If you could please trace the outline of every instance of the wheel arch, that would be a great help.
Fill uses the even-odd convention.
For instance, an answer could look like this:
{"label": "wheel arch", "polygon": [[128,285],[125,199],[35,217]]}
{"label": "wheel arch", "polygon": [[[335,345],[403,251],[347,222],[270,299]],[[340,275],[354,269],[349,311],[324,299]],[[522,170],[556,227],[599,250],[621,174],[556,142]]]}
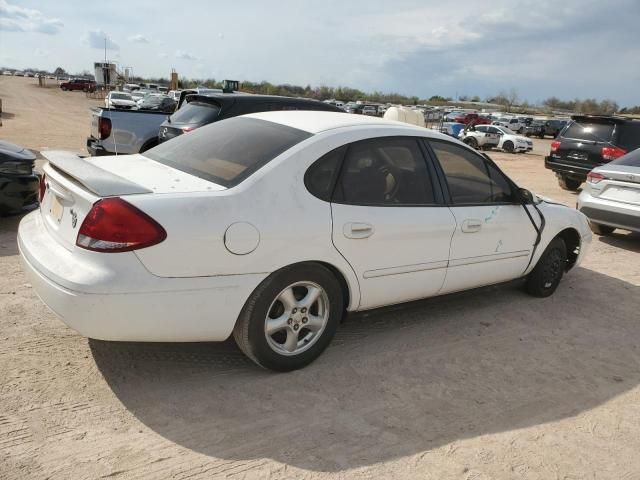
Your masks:
{"label": "wheel arch", "polygon": [[158,145],[159,143],[158,139],[157,137],[153,137],[145,142],[140,148],[139,153],[142,153],[149,149],[154,147]]}
{"label": "wheel arch", "polygon": [[568,271],[576,264],[578,258],[581,245],[581,238],[579,232],[574,228],[568,227],[558,233],[554,238],[561,238],[565,244],[567,252],[567,266],[565,270]]}

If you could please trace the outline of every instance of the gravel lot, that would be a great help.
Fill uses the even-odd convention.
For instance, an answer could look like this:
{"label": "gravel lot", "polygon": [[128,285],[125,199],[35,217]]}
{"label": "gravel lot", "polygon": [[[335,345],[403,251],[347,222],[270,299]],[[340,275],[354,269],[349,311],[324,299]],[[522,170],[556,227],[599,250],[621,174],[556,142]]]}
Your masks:
{"label": "gravel lot", "polygon": [[[348,317],[330,348],[309,368],[288,374],[275,374],[260,370],[244,358],[234,344],[131,344],[87,340],[65,326],[38,300],[20,269],[15,238],[19,217],[0,219],[0,479],[277,478],[564,479],[640,479],[640,236],[622,233],[595,240],[585,263],[566,277],[555,296],[543,300],[527,296],[515,285],[492,287]],[[89,128],[88,106],[98,104],[81,93],[37,88],[35,79],[0,77],[0,94],[5,112],[0,137],[39,150],[52,147],[82,151]],[[533,155],[491,154],[520,185],[569,205],[575,205],[575,195],[561,191],[542,161],[551,140],[537,141]]]}

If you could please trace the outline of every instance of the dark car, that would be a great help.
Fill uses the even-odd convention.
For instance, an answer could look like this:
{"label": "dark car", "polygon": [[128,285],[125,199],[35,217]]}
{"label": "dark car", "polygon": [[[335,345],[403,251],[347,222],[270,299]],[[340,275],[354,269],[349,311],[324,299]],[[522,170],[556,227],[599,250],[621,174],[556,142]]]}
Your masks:
{"label": "dark car", "polygon": [[525,126],[524,132],[525,136],[529,137],[536,136],[540,138],[544,138],[544,132],[545,130],[544,121],[537,121],[535,120]]}
{"label": "dark car", "polygon": [[169,114],[174,112],[177,104],[173,99],[169,97],[159,96],[146,96],[138,105],[138,110],[144,110],[161,111]]}
{"label": "dark car", "polygon": [[555,172],[562,189],[576,191],[592,169],[622,156],[627,152],[640,148],[640,120],[614,116],[581,116],[572,116],[572,121],[561,131],[556,140],[551,143],[550,155],[545,158],[545,167]]}
{"label": "dark car", "polygon": [[547,120],[543,122],[544,129],[543,136],[550,136],[554,138],[558,136],[558,135],[567,124],[568,120],[552,119],[551,120]]}
{"label": "dark car", "polygon": [[261,112],[284,110],[304,110],[342,112],[344,111],[332,105],[310,99],[262,95],[253,95],[238,93],[213,93],[204,95],[188,95],[179,109],[164,121],[160,127],[158,137],[160,143],[197,128],[217,121],[246,114]]}
{"label": "dark car", "polygon": [[68,81],[61,83],[60,86],[61,90],[66,91],[71,91],[78,90],[86,92],[90,92],[95,91],[96,87],[96,82],[92,80],[82,79],[72,79]]}
{"label": "dark car", "polygon": [[13,214],[28,208],[36,207],[38,203],[39,178],[33,171],[36,156],[30,151],[21,146],[4,141],[0,141],[0,215]]}

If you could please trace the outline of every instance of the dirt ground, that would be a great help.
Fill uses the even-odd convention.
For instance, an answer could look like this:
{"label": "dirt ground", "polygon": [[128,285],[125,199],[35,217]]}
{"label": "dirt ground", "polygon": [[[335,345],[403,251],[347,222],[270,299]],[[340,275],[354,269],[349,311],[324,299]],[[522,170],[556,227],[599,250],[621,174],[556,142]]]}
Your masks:
{"label": "dirt ground", "polygon": [[[234,344],[132,344],[87,340],[65,326],[37,299],[20,268],[15,239],[19,218],[0,219],[0,479],[190,478],[409,479],[640,479],[640,236],[619,232],[607,238],[596,238],[584,264],[568,274],[555,295],[545,300],[528,297],[515,285],[498,286],[414,303],[405,306],[348,317],[331,346],[311,367],[285,375],[260,370],[242,356]],[[35,149],[56,148],[82,150],[89,127],[89,102],[83,93],[36,88],[34,79],[0,77],[0,94],[5,112],[0,137]],[[559,190],[552,174],[542,166],[550,140],[536,141],[533,155],[491,154],[521,186],[574,206],[576,195]]]}

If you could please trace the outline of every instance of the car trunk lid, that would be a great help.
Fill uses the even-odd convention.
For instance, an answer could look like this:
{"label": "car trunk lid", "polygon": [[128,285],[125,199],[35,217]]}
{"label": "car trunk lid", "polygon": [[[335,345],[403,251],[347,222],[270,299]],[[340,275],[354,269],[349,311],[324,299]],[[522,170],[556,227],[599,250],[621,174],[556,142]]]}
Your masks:
{"label": "car trunk lid", "polygon": [[41,214],[50,233],[66,248],[70,250],[74,247],[79,229],[84,219],[96,202],[104,197],[124,197],[136,195],[163,194],[223,190],[224,187],[163,165],[141,155],[83,158],[71,152],[43,151],[43,155],[49,162],[44,168],[46,189],[41,203]]}

